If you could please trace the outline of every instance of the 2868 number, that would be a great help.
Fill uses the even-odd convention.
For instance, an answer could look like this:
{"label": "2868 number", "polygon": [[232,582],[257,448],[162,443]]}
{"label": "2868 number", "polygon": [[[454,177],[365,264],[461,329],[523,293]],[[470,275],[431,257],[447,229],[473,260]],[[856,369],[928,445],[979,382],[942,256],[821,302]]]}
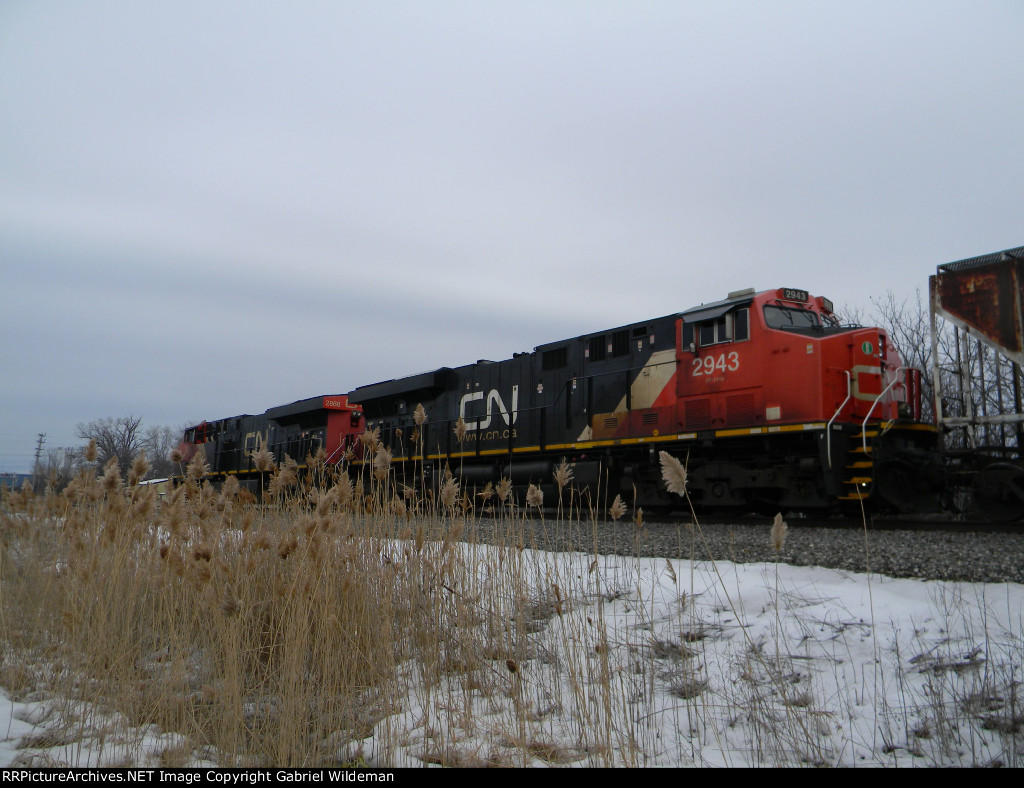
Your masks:
{"label": "2868 number", "polygon": [[699,358],[693,359],[692,366],[692,375],[695,377],[713,375],[716,373],[724,373],[727,371],[737,371],[739,368],[739,359],[737,350],[726,353],[721,353],[716,357],[709,355]]}

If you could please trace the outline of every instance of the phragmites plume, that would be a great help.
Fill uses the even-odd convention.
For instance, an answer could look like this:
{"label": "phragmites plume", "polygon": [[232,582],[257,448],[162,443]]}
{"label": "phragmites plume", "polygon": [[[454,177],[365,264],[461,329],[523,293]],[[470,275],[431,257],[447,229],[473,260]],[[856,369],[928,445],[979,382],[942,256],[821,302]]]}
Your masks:
{"label": "phragmites plume", "polygon": [[553,474],[554,479],[560,491],[571,481],[573,472],[566,459],[562,458],[561,462],[556,468]]}
{"label": "phragmites plume", "polygon": [[487,503],[494,494],[493,483],[489,481],[485,484],[485,488],[481,492],[477,493],[477,497],[481,498],[484,503]]}
{"label": "phragmites plume", "polygon": [[457,421],[454,428],[454,433],[460,443],[462,443],[467,433],[468,429],[466,423],[462,417],[460,416]]}
{"label": "phragmites plume", "polygon": [[504,504],[509,497],[512,487],[511,481],[506,477],[502,477],[496,489],[499,500]]}
{"label": "phragmites plume", "polygon": [[288,489],[294,486],[298,481],[298,467],[297,462],[285,454],[284,461],[276,474],[274,475],[268,488],[269,493],[275,497],[282,494]]}
{"label": "phragmites plume", "polygon": [[379,426],[371,430],[368,428],[360,435],[359,439],[364,447],[368,447],[371,451],[375,451],[380,439],[381,428]]}
{"label": "phragmites plume", "polygon": [[377,448],[373,462],[374,476],[378,481],[382,481],[388,476],[393,456],[392,451],[380,444]]}
{"label": "phragmites plume", "polygon": [[133,487],[137,486],[144,478],[150,467],[149,463],[144,453],[140,453],[134,460],[129,473],[129,485]]}
{"label": "phragmites plume", "polygon": [[139,520],[148,520],[155,511],[157,498],[157,489],[152,485],[145,485],[133,495],[135,499],[131,508],[131,516]]}
{"label": "phragmites plume", "polygon": [[616,495],[616,496],[609,510],[609,514],[615,522],[623,517],[627,512],[628,508],[622,500],[621,495]]}
{"label": "phragmites plume", "polygon": [[445,481],[440,490],[440,501],[445,508],[450,509],[456,505],[459,495],[459,485],[450,475]]}
{"label": "phragmites plume", "polygon": [[111,493],[118,489],[121,485],[120,469],[116,457],[111,457],[106,464],[102,478],[102,484],[103,488],[106,492]]}
{"label": "phragmites plume", "polygon": [[275,459],[273,453],[267,449],[262,440],[258,436],[256,449],[252,452],[251,456],[255,469],[259,472],[267,472],[275,469]]}
{"label": "phragmites plume", "polygon": [[240,491],[240,486],[236,476],[228,476],[223,483],[218,501],[218,507],[222,510],[236,498]]}
{"label": "phragmites plume", "polygon": [[427,415],[422,403],[418,403],[414,411],[413,418],[414,422],[417,427],[421,426],[427,419]]}
{"label": "phragmites plume", "polygon": [[681,462],[666,451],[661,451],[659,455],[662,472],[662,476],[668,491],[682,496],[686,495],[687,473]]}
{"label": "phragmites plume", "polygon": [[196,452],[189,464],[187,470],[187,476],[197,482],[210,472],[210,468],[206,461],[204,452],[201,450]]}
{"label": "phragmites plume", "polygon": [[530,483],[526,497],[526,501],[529,506],[533,506],[539,508],[543,507],[543,493],[540,488]]}
{"label": "phragmites plume", "polygon": [[352,501],[354,494],[354,490],[352,480],[348,473],[342,473],[333,489],[337,489],[337,499],[339,503],[343,508],[348,506]]}
{"label": "phragmites plume", "polygon": [[84,454],[86,461],[91,463],[96,461],[98,457],[98,450],[96,438],[91,438]]}
{"label": "phragmites plume", "polygon": [[170,452],[169,458],[170,462],[180,465],[183,461],[184,457],[180,449],[176,448]]}
{"label": "phragmites plume", "polygon": [[781,512],[776,514],[773,523],[770,534],[771,543],[776,553],[781,552],[788,532],[788,524],[784,521]]}

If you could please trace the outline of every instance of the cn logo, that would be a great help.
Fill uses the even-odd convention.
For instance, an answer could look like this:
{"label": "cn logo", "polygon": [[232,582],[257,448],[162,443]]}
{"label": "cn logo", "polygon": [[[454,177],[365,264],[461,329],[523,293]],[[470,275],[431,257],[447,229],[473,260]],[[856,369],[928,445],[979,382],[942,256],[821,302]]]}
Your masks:
{"label": "cn logo", "polygon": [[513,385],[511,399],[511,417],[498,391],[492,388],[486,395],[485,408],[486,414],[483,420],[475,419],[471,421],[466,419],[466,408],[468,403],[485,399],[484,393],[479,391],[465,394],[460,400],[459,415],[465,423],[467,430],[487,429],[491,425],[493,409],[495,404],[506,426],[512,426],[517,419],[518,395],[518,385]]}

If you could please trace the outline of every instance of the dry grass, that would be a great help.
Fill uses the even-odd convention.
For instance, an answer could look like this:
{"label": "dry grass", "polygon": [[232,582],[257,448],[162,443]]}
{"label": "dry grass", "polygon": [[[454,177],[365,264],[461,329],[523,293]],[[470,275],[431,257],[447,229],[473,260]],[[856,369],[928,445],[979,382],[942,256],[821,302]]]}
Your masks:
{"label": "dry grass", "polygon": [[[706,763],[694,741],[722,737],[720,720],[744,720],[748,764],[841,763],[844,738],[833,723],[835,698],[822,698],[810,676],[788,656],[792,638],[777,631],[774,652],[739,627],[740,652],[726,664],[712,663],[706,644],[722,635],[720,626],[702,617],[693,591],[666,560],[656,592],[645,590],[634,564],[580,554],[555,559],[530,549],[530,511],[544,505],[535,486],[519,501],[507,480],[481,491],[463,490],[449,473],[433,496],[396,480],[391,455],[370,431],[362,437],[370,461],[354,483],[310,456],[303,475],[292,460],[261,454],[263,504],[230,480],[218,490],[205,482],[202,457],[190,463],[185,483],[159,503],[151,489],[138,485],[139,467],[125,484],[114,469],[82,472],[64,495],[7,494],[0,514],[0,675],[13,700],[46,700],[45,725],[22,745],[22,765],[72,765],[85,749],[99,747],[111,764],[262,766],[439,764],[455,766],[646,765],[671,752],[678,763]],[[1018,742],[1021,725],[1018,661],[1006,672],[968,659],[953,663],[935,658],[925,664],[933,703],[877,714],[906,721],[900,743],[942,764],[942,753],[964,745],[966,714],[984,734]],[[571,468],[563,463],[556,472],[559,516],[544,529],[596,527],[597,517],[571,486]],[[742,621],[741,605],[719,575],[715,606],[729,620]],[[505,537],[496,544],[479,544],[474,504],[493,510],[488,527]],[[685,468],[667,461],[666,480],[685,496]],[[145,754],[135,731],[164,731],[155,751]],[[656,614],[655,593],[671,594],[673,615]],[[769,605],[783,604],[777,577],[766,585]],[[627,508],[617,496],[608,514],[618,520]],[[772,538],[781,543],[785,525],[778,518]],[[695,519],[688,538],[698,543],[701,531]]]}

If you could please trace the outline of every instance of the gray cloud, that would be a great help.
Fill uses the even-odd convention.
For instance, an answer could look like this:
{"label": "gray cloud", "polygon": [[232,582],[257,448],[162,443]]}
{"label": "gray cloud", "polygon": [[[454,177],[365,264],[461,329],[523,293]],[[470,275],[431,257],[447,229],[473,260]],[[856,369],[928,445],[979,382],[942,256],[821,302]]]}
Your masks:
{"label": "gray cloud", "polygon": [[446,364],[506,356],[540,343],[682,309],[742,287],[798,286],[864,308],[888,290],[911,296],[938,263],[1020,244],[1024,64],[1018,54],[1024,16],[1020,3],[532,3],[181,3],[166,7],[109,1],[6,4],[0,11],[0,330],[0,471],[30,456],[36,431],[70,440],[76,423],[132,411],[154,424],[218,417]]}

